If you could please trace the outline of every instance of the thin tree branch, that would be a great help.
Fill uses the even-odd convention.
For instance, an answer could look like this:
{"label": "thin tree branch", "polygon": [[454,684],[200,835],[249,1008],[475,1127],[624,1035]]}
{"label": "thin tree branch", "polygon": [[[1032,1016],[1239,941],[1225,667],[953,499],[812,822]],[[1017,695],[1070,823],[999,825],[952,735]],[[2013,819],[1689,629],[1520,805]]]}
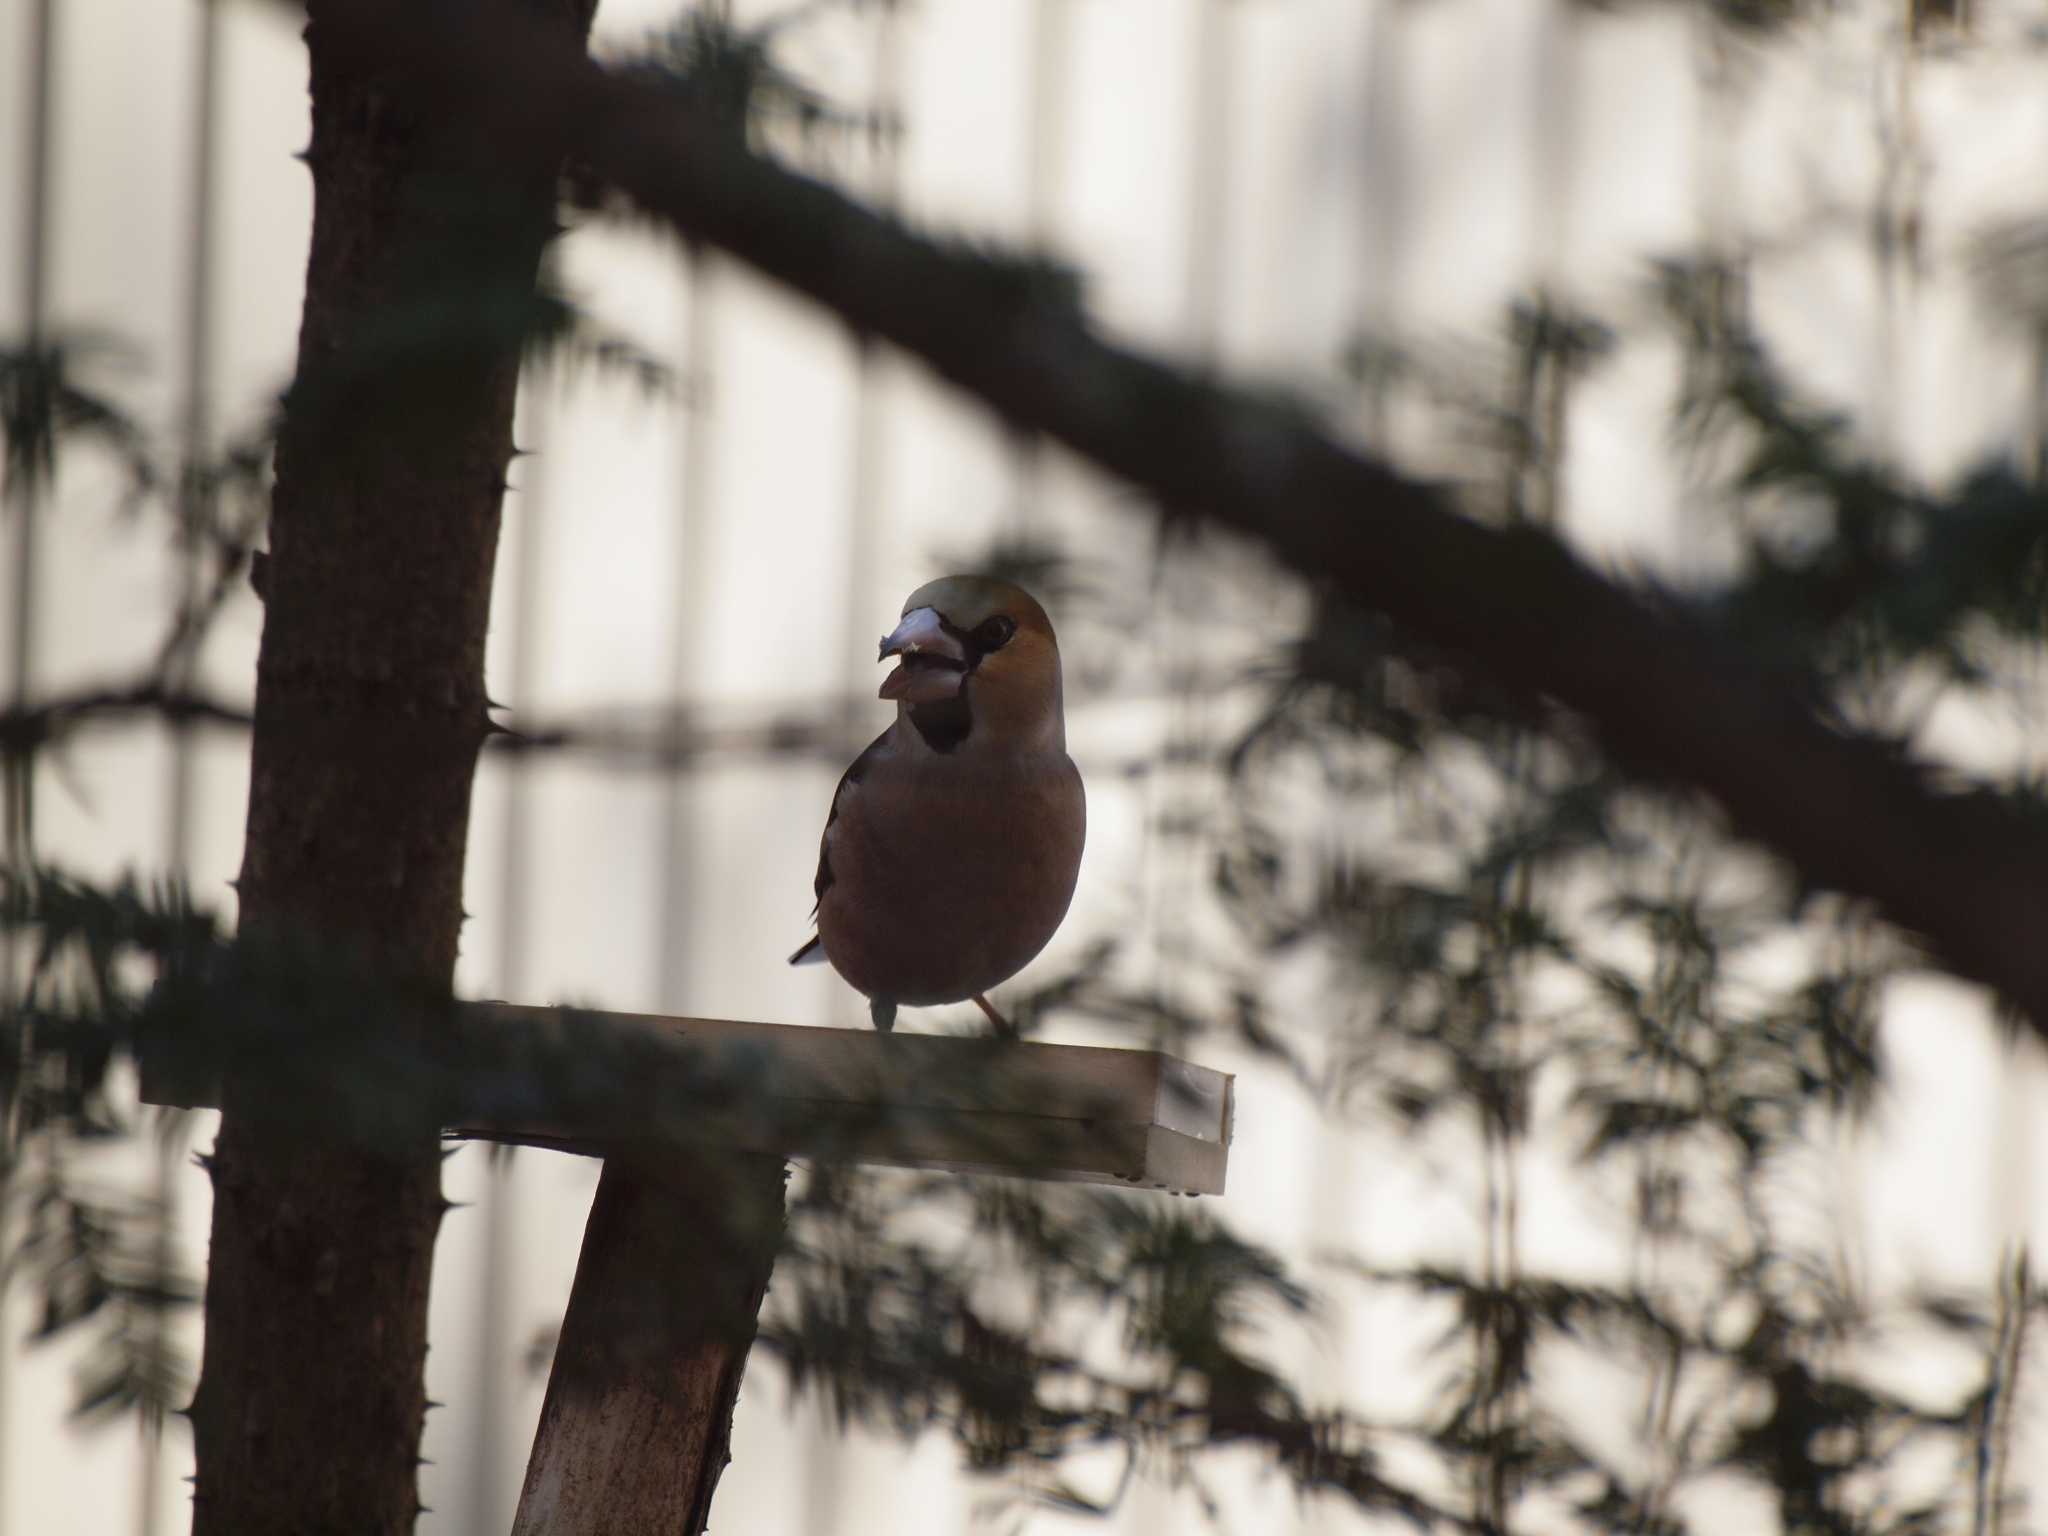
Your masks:
{"label": "thin tree branch", "polygon": [[1806,884],[1869,900],[1891,921],[1922,938],[1946,968],[1994,988],[2048,1033],[2048,824],[1985,787],[1958,788],[1891,742],[1850,731],[1804,678],[1765,663],[1675,599],[1606,582],[1555,539],[1531,528],[1489,529],[1456,514],[1445,495],[1339,443],[1294,406],[1110,344],[1092,329],[1069,284],[1049,268],[928,236],[753,152],[648,72],[605,68],[548,50],[543,29],[496,12],[486,28],[461,4],[428,9],[362,0],[344,14],[350,44],[404,60],[422,87],[460,94],[491,138],[542,156],[566,148],[586,174],[689,240],[715,245],[837,314],[856,331],[892,342],[1020,428],[1046,434],[1150,494],[1173,521],[1232,529],[1263,542],[1281,562],[1390,618],[1514,689],[1552,697],[1589,718],[1611,756],[1640,778],[1712,795],[1736,831],[1783,854]]}
{"label": "thin tree branch", "polygon": [[[486,757],[524,756],[577,759],[604,772],[681,772],[705,763],[741,760],[808,760],[837,771],[882,717],[850,739],[848,717],[878,708],[866,695],[819,696],[791,706],[741,713],[691,705],[595,708],[543,719],[515,716],[495,725],[483,744]],[[0,712],[0,760],[57,746],[81,729],[103,726],[199,723],[246,731],[254,721],[248,707],[198,690],[180,690],[152,680],[89,688]],[[1119,756],[1089,759],[1090,771],[1121,780],[1139,777],[1154,766],[1152,758]],[[1122,687],[1090,696],[1095,704],[1157,696],[1143,687]],[[1243,682],[1242,675],[1204,674],[1205,685],[1216,694]]]}
{"label": "thin tree branch", "polygon": [[0,756],[15,756],[38,749],[89,723],[109,723],[139,716],[152,721],[211,723],[247,729],[253,719],[246,708],[194,691],[169,687],[154,681],[119,687],[96,688],[0,711]]}

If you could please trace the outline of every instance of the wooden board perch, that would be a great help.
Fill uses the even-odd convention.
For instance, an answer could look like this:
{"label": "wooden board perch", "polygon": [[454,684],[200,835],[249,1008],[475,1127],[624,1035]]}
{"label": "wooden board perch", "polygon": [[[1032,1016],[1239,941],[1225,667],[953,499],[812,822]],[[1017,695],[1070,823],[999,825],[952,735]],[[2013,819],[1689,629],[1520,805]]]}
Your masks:
{"label": "wooden board perch", "polygon": [[262,1086],[283,1115],[296,1105],[366,1129],[383,1114],[417,1126],[428,1112],[453,1136],[537,1145],[605,1157],[514,1526],[514,1536],[699,1535],[726,1460],[735,1398],[781,1231],[783,1158],[798,1156],[1219,1195],[1224,1189],[1234,1104],[1231,1076],[1148,1051],[468,1002],[353,1043],[375,1068],[343,1071],[312,1033],[263,1051],[275,1033],[259,1030],[205,1040],[197,1030],[143,1042],[143,1099],[201,1108],[220,1104],[223,1061]]}
{"label": "wooden board perch", "polygon": [[[600,1157],[628,1145],[710,1143],[732,1151],[935,1168],[1040,1179],[1116,1183],[1189,1194],[1223,1193],[1233,1112],[1232,1077],[1159,1052],[622,1013],[479,1002],[460,1005],[434,1060],[440,1121],[456,1137],[541,1145]],[[221,1100],[217,1076],[167,1052],[144,1051],[143,1096],[149,1102],[216,1108]]]}

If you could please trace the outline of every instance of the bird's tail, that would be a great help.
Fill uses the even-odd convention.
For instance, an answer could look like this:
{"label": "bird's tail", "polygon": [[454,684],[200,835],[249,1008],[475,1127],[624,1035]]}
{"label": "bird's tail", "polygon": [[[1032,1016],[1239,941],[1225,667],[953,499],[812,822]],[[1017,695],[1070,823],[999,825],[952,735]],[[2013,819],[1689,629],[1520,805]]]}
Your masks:
{"label": "bird's tail", "polygon": [[788,963],[793,966],[824,962],[825,957],[820,936],[815,935],[789,957]]}

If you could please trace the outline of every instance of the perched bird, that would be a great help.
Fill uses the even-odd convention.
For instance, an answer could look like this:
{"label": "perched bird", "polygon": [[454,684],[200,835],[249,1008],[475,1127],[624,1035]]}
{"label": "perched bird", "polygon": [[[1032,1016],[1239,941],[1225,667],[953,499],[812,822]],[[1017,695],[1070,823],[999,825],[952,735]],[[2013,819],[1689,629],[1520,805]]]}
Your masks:
{"label": "perched bird", "polygon": [[878,696],[897,703],[897,719],[849,767],[836,789],[822,839],[815,885],[818,934],[790,957],[793,965],[826,958],[846,981],[869,999],[873,1024],[887,1032],[900,1004],[923,1006],[974,1000],[1001,1034],[1015,1033],[985,996],[1037,956],[1062,921],[1075,887],[1086,829],[1082,779],[1066,752],[1060,663],[1053,629],[1041,606],[1018,586],[991,578],[951,575],[910,594],[897,627],[880,642],[880,660],[897,659]]}

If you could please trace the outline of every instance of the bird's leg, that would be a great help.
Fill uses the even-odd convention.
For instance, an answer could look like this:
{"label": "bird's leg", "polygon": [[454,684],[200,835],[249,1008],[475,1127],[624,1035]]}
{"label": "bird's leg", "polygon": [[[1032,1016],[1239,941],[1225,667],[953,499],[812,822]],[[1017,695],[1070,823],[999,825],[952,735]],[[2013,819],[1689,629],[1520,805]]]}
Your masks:
{"label": "bird's leg", "polygon": [[988,1019],[993,1027],[996,1037],[1013,1040],[1019,1038],[1017,1029],[981,994],[975,994],[971,999]]}
{"label": "bird's leg", "polygon": [[893,1000],[880,997],[870,998],[870,1013],[872,1023],[878,1031],[886,1034],[892,1030],[896,1019],[897,1005]]}

